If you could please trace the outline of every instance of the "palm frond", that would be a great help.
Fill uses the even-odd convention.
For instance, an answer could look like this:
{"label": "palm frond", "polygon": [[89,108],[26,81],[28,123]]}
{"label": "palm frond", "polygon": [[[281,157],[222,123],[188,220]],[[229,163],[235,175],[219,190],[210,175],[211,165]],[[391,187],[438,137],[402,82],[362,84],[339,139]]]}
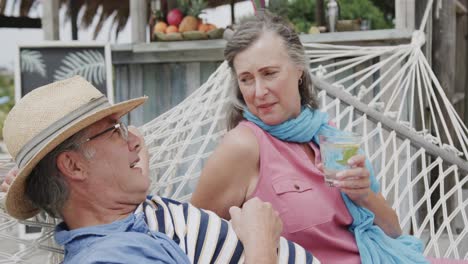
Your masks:
{"label": "palm frond", "polygon": [[43,60],[42,53],[38,51],[24,49],[20,52],[20,56],[21,70],[24,72],[34,73],[35,72],[39,73],[42,77],[46,77],[46,65],[45,65]]}
{"label": "palm frond", "polygon": [[118,38],[118,34],[124,29],[126,25],[130,14],[129,13],[129,8],[127,5],[127,8],[122,8],[118,10],[117,9],[117,14],[114,16],[112,25],[116,25],[116,29],[115,31],[116,35],[116,39]]}
{"label": "palm frond", "polygon": [[98,23],[97,23],[93,33],[93,39],[96,39],[97,35],[101,32],[102,28],[103,25],[106,20],[106,18],[102,12],[101,15],[100,14],[99,19]]}
{"label": "palm frond", "polygon": [[103,1],[102,0],[98,0],[92,1],[86,0],[81,8],[85,10],[81,18],[81,26],[84,28],[88,28],[92,23],[98,11],[99,7],[102,3]]}
{"label": "palm frond", "polygon": [[[73,4],[77,7],[79,14],[83,14],[79,18],[81,28],[86,29],[93,25],[93,22],[97,14],[99,14],[98,23],[94,30],[94,39],[101,32],[103,24],[110,18],[114,17],[112,25],[115,29],[117,34],[124,28],[128,20],[129,14],[129,0],[73,0]],[[19,5],[20,15],[23,16],[27,16],[32,9],[42,3],[44,0],[0,0],[0,14],[5,14],[8,1],[10,1],[11,10],[10,14],[14,14]],[[64,18],[63,23],[69,22],[71,15],[70,0],[60,0],[60,4],[61,8],[65,6],[67,15]]]}
{"label": "palm frond", "polygon": [[0,14],[4,14],[7,0],[0,0]]}
{"label": "palm frond", "polygon": [[11,6],[10,14],[14,14],[16,5],[18,1],[19,0],[14,0],[12,1],[13,3]]}
{"label": "palm frond", "polygon": [[117,9],[116,10],[114,6],[107,4],[103,4],[101,10],[100,17],[99,15],[99,20],[96,26],[93,35],[94,40],[100,32],[105,21],[115,13]]}
{"label": "palm frond", "polygon": [[96,85],[102,84],[106,80],[105,60],[104,56],[100,52],[93,50],[86,50],[82,51],[74,52],[69,54],[62,60],[61,65],[54,73],[54,80],[60,80],[69,78],[75,75],[79,75]]}
{"label": "palm frond", "polygon": [[33,7],[34,0],[22,0],[20,4],[20,16],[28,16],[29,12],[30,12],[32,5]]}

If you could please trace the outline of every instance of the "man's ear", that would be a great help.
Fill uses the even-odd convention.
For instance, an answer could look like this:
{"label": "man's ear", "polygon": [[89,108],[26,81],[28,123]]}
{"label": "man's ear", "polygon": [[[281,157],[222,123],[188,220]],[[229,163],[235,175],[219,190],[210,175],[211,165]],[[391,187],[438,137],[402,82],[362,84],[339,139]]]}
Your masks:
{"label": "man's ear", "polygon": [[61,153],[57,156],[56,161],[57,167],[63,175],[63,176],[72,180],[84,180],[86,177],[85,168],[85,163],[84,159],[80,153],[73,151],[66,151]]}

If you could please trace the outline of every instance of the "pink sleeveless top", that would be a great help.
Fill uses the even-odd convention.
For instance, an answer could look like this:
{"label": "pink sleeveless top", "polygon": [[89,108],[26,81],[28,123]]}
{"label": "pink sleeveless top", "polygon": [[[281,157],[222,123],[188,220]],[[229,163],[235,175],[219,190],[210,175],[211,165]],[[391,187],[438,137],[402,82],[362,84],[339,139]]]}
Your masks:
{"label": "pink sleeveless top", "polygon": [[[250,198],[255,196],[271,203],[274,209],[278,211],[283,222],[283,231],[282,236],[301,245],[315,256],[323,263],[361,263],[358,248],[353,234],[347,228],[352,222],[352,218],[338,190],[325,185],[323,175],[310,160],[299,144],[295,143],[285,142],[275,138],[251,122],[243,121],[239,125],[245,126],[251,129],[255,135],[259,144],[260,160],[259,179],[255,190]],[[320,153],[318,148],[313,142],[309,145],[315,153],[316,165],[320,160]]]}

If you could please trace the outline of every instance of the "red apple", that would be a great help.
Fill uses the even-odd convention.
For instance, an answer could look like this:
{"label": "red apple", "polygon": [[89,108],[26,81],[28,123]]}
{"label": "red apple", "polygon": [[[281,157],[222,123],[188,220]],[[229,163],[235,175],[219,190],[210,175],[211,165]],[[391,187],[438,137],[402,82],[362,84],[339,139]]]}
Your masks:
{"label": "red apple", "polygon": [[175,8],[176,9],[172,9],[169,13],[168,11],[167,18],[167,20],[168,24],[176,26],[178,26],[181,22],[183,18],[183,14],[179,9]]}

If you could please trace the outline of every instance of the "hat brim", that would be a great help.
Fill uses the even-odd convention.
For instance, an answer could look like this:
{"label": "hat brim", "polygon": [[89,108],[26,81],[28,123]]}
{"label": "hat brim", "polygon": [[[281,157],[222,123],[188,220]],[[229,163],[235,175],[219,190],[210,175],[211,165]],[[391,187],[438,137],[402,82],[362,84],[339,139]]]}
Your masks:
{"label": "hat brim", "polygon": [[48,142],[44,146],[24,167],[19,170],[15,179],[12,183],[7,193],[5,203],[6,211],[12,216],[18,219],[24,220],[33,217],[40,211],[25,195],[25,183],[27,178],[36,165],[51,151],[67,139],[81,130],[110,115],[117,115],[120,117],[126,114],[135,108],[141,105],[146,101],[147,97],[138,98],[126,101],[92,112],[77,119],[73,122],[62,128],[60,134]]}

